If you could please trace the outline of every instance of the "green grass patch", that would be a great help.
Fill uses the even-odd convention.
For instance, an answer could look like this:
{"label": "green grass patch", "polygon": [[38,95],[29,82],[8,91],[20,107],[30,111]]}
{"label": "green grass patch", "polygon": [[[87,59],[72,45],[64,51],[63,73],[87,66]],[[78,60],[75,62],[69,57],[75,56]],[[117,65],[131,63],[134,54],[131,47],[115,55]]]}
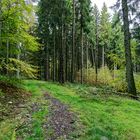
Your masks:
{"label": "green grass patch", "polygon": [[[36,85],[33,83],[23,81],[22,88],[25,88],[25,91],[23,89],[21,90],[16,87],[16,91],[11,85],[8,88],[7,93],[0,92],[0,113],[4,113],[6,117],[4,117],[0,116],[0,140],[13,140],[17,139],[32,140],[38,139],[40,140],[44,140],[45,134],[43,127],[43,123],[47,121],[46,118],[47,113],[48,115],[48,104],[44,97],[42,90],[38,87],[39,83]],[[29,96],[30,97],[26,96],[27,100],[24,100],[24,93],[25,92],[27,91],[31,92]],[[17,105],[20,104],[21,108]],[[36,109],[32,109],[35,107],[36,105]],[[23,91],[24,91],[23,93],[19,93]],[[23,95],[23,96],[20,96],[20,94]],[[9,85],[8,83],[7,86]]]}
{"label": "green grass patch", "polygon": [[85,139],[92,140],[104,139],[115,140],[139,140],[140,138],[140,107],[140,103],[137,101],[128,98],[122,97],[109,93],[105,93],[105,90],[100,89],[96,89],[92,87],[79,85],[66,85],[62,86],[58,84],[49,83],[43,82],[31,81],[29,82],[35,85],[39,85],[38,87],[49,92],[53,96],[57,98],[63,102],[70,105],[72,110],[77,113],[79,120],[81,124],[81,129],[80,127],[81,132],[78,132],[77,137],[73,136],[75,137],[72,139],[87,140]]}
{"label": "green grass patch", "polygon": [[[35,108],[31,111],[34,111],[30,114],[31,116],[32,121],[28,123],[31,123],[29,124],[24,128],[26,129],[23,129],[18,133],[23,136],[21,137],[24,138],[26,140],[32,140],[36,139],[43,140],[45,139],[45,131],[43,127],[44,123],[47,123],[47,121],[46,117],[48,113],[48,104],[47,100],[44,99],[44,95],[42,89],[41,87],[40,89],[40,86],[41,82],[36,83],[36,81],[24,81],[24,88],[27,90],[32,93],[32,97],[30,103],[31,105],[32,103],[32,108]],[[28,131],[29,129],[30,131],[30,132]]]}
{"label": "green grass patch", "polygon": [[2,82],[8,85],[11,85],[16,87],[21,88],[23,83],[21,82],[23,81],[14,77],[12,77],[4,76],[0,75],[0,84]]}
{"label": "green grass patch", "polygon": [[[29,115],[29,124],[28,122],[19,130],[15,132],[15,128],[19,125],[22,120],[19,115],[15,118],[9,117],[0,123],[0,139],[5,140],[9,140],[13,138],[21,138],[27,140],[32,140],[36,139],[43,140],[47,137],[43,127],[44,123],[47,123],[46,116],[48,113],[48,105],[47,101],[43,98],[43,92],[49,93],[53,96],[58,99],[65,104],[69,104],[72,111],[78,116],[76,124],[78,129],[71,135],[72,139],[81,140],[98,140],[102,139],[115,140],[140,140],[140,102],[124,97],[113,94],[114,91],[106,86],[107,87],[93,87],[86,85],[74,84],[70,84],[62,85],[55,83],[36,81],[31,80],[29,81],[24,81],[24,88],[32,93],[32,96],[26,104],[27,108],[21,110],[21,116]],[[33,111],[31,110],[33,106],[39,107]],[[51,130],[47,130],[50,131],[50,136],[53,131]],[[1,93],[0,96],[3,96],[3,93]],[[30,110],[31,114],[27,111]]]}

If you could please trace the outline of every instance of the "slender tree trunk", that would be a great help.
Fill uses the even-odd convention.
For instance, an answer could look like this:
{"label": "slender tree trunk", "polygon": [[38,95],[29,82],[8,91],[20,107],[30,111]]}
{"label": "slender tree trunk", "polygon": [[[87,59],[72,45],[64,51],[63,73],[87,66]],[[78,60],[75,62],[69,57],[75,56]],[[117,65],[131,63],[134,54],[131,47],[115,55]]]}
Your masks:
{"label": "slender tree trunk", "polygon": [[102,46],[102,67],[105,67],[105,48],[106,47]]}
{"label": "slender tree trunk", "polygon": [[49,54],[48,49],[49,51],[48,46],[48,42],[47,45],[45,47],[45,68],[44,73],[46,82],[48,79],[49,81]]}
{"label": "slender tree trunk", "polygon": [[95,81],[97,84],[98,80],[98,50],[99,52],[98,47],[98,23],[96,18],[96,33],[95,31],[96,37],[96,43],[95,56],[95,76],[96,74]]}
{"label": "slender tree trunk", "polygon": [[95,58],[95,76],[96,74],[95,80],[97,84],[98,80],[98,45],[96,45],[96,49]]}
{"label": "slender tree trunk", "polygon": [[[6,63],[8,66],[9,53],[9,40],[7,39],[6,54]],[[7,75],[8,77],[8,68],[6,73]]]}
{"label": "slender tree trunk", "polygon": [[65,56],[65,60],[66,58],[65,63],[65,80],[68,81],[69,77],[68,79],[69,75],[68,77],[68,70],[69,56],[69,47],[67,41],[67,33],[66,36],[66,45],[65,52],[66,50]]}
{"label": "slender tree trunk", "polygon": [[73,21],[72,34],[72,60],[71,73],[71,82],[73,83],[74,82],[74,78],[75,74],[74,75],[75,71],[75,0],[73,0]]}
{"label": "slender tree trunk", "polygon": [[68,57],[64,54],[66,54],[66,24],[64,24],[63,31],[63,51],[62,49],[63,53],[63,71],[64,83],[65,81],[66,75],[65,71],[66,65],[65,66],[66,62],[65,64],[66,61],[66,57]]}
{"label": "slender tree trunk", "polygon": [[116,75],[115,74],[116,69],[117,71],[117,66],[115,62],[114,63],[114,69],[113,72],[114,70],[113,76],[113,78],[114,80]]}
{"label": "slender tree trunk", "polygon": [[92,69],[94,67],[95,61],[94,54],[94,50],[92,46],[90,47],[91,53],[91,59]]}
{"label": "slender tree trunk", "polygon": [[[21,43],[18,43],[17,46],[18,51],[19,51],[17,55],[17,60],[20,60],[20,51]],[[18,80],[20,77],[20,70],[18,66],[17,71],[17,73],[16,73]]]}
{"label": "slender tree trunk", "polygon": [[[81,60],[79,59],[81,54],[80,53],[81,52],[81,45],[80,44],[78,44],[79,45],[78,47],[78,51],[77,51],[77,67],[78,67],[78,71],[80,70],[81,67],[80,65],[81,65]],[[80,46],[80,47],[79,46]]]}
{"label": "slender tree trunk", "polygon": [[[63,15],[63,9],[62,11],[61,24],[61,41],[60,54],[60,83],[64,83],[65,82],[64,79],[64,51],[63,53],[64,49],[63,51],[64,47],[64,24],[63,20],[64,16]],[[62,4],[63,6],[63,1]]]}
{"label": "slender tree trunk", "polygon": [[88,62],[89,58],[88,53],[89,45],[88,47],[88,42],[87,40],[86,53],[86,70],[87,82],[88,80]]}
{"label": "slender tree trunk", "polygon": [[83,84],[83,27],[81,27],[81,84]]}
{"label": "slender tree trunk", "polygon": [[1,5],[1,0],[0,1],[0,47],[2,47],[2,19],[1,14],[2,16]]}
{"label": "slender tree trunk", "polygon": [[55,53],[56,57],[55,55],[55,66],[56,64],[55,69],[55,80],[58,81],[59,81],[59,46],[60,48],[59,43],[60,43],[59,40],[59,36],[57,30],[55,32],[55,37],[56,35],[55,40],[56,40]]}
{"label": "slender tree trunk", "polygon": [[124,42],[125,50],[126,66],[126,77],[128,89],[128,92],[134,96],[136,96],[137,95],[136,90],[134,78],[133,73],[132,57],[131,55],[130,40],[131,38],[129,28],[129,24],[128,13],[128,9],[127,0],[122,0],[122,7],[123,13],[124,29]]}
{"label": "slender tree trunk", "polygon": [[56,73],[55,69],[56,71],[55,65],[56,67],[56,41],[55,34],[56,36],[55,32],[55,28],[54,31],[54,42],[53,55],[53,81],[57,80],[55,78],[55,71]]}

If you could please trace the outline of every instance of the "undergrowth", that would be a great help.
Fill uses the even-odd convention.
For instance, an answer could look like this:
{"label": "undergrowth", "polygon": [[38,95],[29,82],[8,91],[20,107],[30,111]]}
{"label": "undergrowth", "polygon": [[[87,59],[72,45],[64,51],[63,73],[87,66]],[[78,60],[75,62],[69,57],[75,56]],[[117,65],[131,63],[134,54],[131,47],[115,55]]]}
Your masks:
{"label": "undergrowth", "polygon": [[16,86],[5,79],[6,80],[1,79],[0,92],[0,140],[13,140],[20,139],[31,140],[35,139],[44,140],[44,136],[45,134],[43,128],[43,122],[45,121],[47,112],[48,112],[47,103],[43,96],[41,89],[39,89],[37,85],[31,85],[25,83],[21,85],[22,89]]}
{"label": "undergrowth", "polygon": [[80,140],[87,140],[85,139],[92,140],[104,139],[115,140],[139,140],[140,138],[140,132],[139,134],[140,128],[140,111],[139,113],[140,104],[139,102],[125,97],[121,97],[117,95],[111,93],[111,89],[109,93],[107,89],[97,88],[85,85],[70,84],[62,86],[58,84],[48,83],[43,82],[45,83],[43,84],[42,82],[43,89],[48,91],[53,96],[57,98],[66,104],[69,104],[71,108],[77,115],[79,119],[80,124],[81,124],[78,129],[80,131],[74,133],[76,133],[73,137],[73,139]]}
{"label": "undergrowth", "polygon": [[[126,80],[125,71],[124,69],[116,70],[112,70],[112,71],[107,67],[103,67],[98,70],[97,80],[96,82],[96,78],[95,69],[91,68],[90,67],[87,71],[87,69],[83,69],[83,74],[84,72],[83,76],[84,82],[85,83],[89,85],[104,86],[109,86],[113,88],[118,92],[126,93],[127,91],[127,85]],[[134,73],[134,75],[136,86],[138,93],[140,93],[140,73]],[[77,75],[76,81],[80,82],[80,72],[78,72]]]}
{"label": "undergrowth", "polygon": [[21,88],[23,84],[21,79],[16,79],[18,78],[5,76],[0,75],[0,83],[6,83],[4,84],[11,85],[12,86]]}

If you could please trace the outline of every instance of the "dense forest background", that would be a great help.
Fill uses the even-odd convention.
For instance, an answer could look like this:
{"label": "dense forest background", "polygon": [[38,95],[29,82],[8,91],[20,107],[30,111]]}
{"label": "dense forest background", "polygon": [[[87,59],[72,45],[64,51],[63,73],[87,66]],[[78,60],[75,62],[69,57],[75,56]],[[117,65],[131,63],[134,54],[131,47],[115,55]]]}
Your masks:
{"label": "dense forest background", "polygon": [[96,5],[92,6],[91,0],[60,0],[55,1],[45,0],[41,0],[38,2],[38,6],[33,5],[31,1],[17,0],[0,0],[0,71],[1,75],[9,77],[25,78],[27,77],[50,81],[56,81],[61,83],[70,82],[78,82],[82,84],[85,83],[93,85],[100,85],[102,84],[109,85],[115,88],[119,91],[127,91],[135,96],[136,94],[136,89],[140,90],[139,80],[140,64],[140,44],[139,8],[139,1],[135,0],[131,1],[127,0],[118,1],[115,5],[111,7],[114,12],[110,14],[105,2],[100,13]]}
{"label": "dense forest background", "polygon": [[140,0],[116,0],[116,3],[109,9],[105,3],[100,11],[97,5],[93,5],[94,0],[0,0],[0,140],[140,140]]}

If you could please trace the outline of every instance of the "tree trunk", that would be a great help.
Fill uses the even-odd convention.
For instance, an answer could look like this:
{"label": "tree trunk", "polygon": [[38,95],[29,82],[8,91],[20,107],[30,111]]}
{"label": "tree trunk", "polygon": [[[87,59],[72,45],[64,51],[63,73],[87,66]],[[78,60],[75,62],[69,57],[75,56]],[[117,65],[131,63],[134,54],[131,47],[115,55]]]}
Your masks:
{"label": "tree trunk", "polygon": [[74,75],[75,69],[75,0],[73,0],[73,21],[72,34],[72,61],[71,65],[72,63],[71,68],[71,82],[73,83],[74,82],[74,78],[75,74]]}
{"label": "tree trunk", "polygon": [[49,56],[48,49],[49,51],[48,46],[48,42],[47,45],[45,47],[45,66],[44,73],[45,77],[44,77],[46,81],[49,79]]}
{"label": "tree trunk", "polygon": [[58,76],[59,70],[59,43],[58,45],[59,41],[58,39],[59,37],[57,30],[55,30],[55,42],[56,40],[55,45],[55,81],[59,81],[59,74]]}
{"label": "tree trunk", "polygon": [[105,67],[105,48],[106,47],[102,46],[102,67]]}
{"label": "tree trunk", "polygon": [[[61,19],[62,17],[61,22],[61,41],[60,52],[59,56],[60,54],[60,76],[59,81],[60,83],[64,83],[64,51],[63,53],[64,49],[64,26],[63,17],[64,19],[63,13],[63,9],[62,11],[62,15]],[[62,3],[63,5],[63,2]]]}
{"label": "tree trunk", "polygon": [[83,27],[81,27],[81,84],[83,84]]}
{"label": "tree trunk", "polygon": [[1,0],[0,1],[0,47],[2,47],[2,19],[1,14],[2,16],[1,5]]}
{"label": "tree trunk", "polygon": [[98,80],[98,45],[96,45],[95,58],[95,76],[96,74],[95,81],[97,84]]}
{"label": "tree trunk", "polygon": [[115,62],[114,63],[114,68],[113,72],[114,70],[113,74],[113,78],[114,80],[116,76],[115,73],[116,69],[117,71],[117,66]]}
{"label": "tree trunk", "polygon": [[68,81],[69,79],[68,71],[69,57],[69,47],[67,41],[67,33],[66,35],[66,42],[65,46],[66,44],[65,52],[66,50],[65,57],[66,60],[65,61],[65,80]]}
{"label": "tree trunk", "polygon": [[54,31],[54,42],[53,55],[53,81],[57,80],[55,78],[55,77],[56,67],[55,69],[56,63],[56,41],[55,34],[56,36],[55,32],[55,28]]}
{"label": "tree trunk", "polygon": [[[20,51],[21,43],[18,43],[17,46],[18,51],[19,51],[17,55],[17,60],[20,60]],[[17,71],[17,73],[16,73],[18,80],[20,77],[20,70],[18,66]]]}
{"label": "tree trunk", "polygon": [[[8,66],[9,53],[9,40],[7,39],[6,54],[6,63]],[[6,72],[7,76],[9,75],[8,72],[8,68]]]}
{"label": "tree trunk", "polygon": [[89,51],[88,53],[89,46],[87,45],[89,45],[87,40],[86,53],[86,71],[87,81],[88,83],[88,65],[89,55],[88,57]]}
{"label": "tree trunk", "polygon": [[127,0],[122,0],[122,7],[123,13],[124,29],[124,41],[125,51],[126,67],[126,77],[128,89],[128,92],[134,96],[136,96],[137,95],[136,90],[134,78],[133,73],[132,57],[131,55],[130,40],[131,36],[130,38],[129,24],[128,13],[128,9]]}
{"label": "tree trunk", "polygon": [[96,18],[96,33],[95,31],[96,37],[96,42],[95,55],[95,76],[96,74],[95,81],[97,84],[98,80],[98,22]]}
{"label": "tree trunk", "polygon": [[93,46],[90,47],[91,53],[91,60],[92,68],[94,68],[95,61],[94,52]]}

